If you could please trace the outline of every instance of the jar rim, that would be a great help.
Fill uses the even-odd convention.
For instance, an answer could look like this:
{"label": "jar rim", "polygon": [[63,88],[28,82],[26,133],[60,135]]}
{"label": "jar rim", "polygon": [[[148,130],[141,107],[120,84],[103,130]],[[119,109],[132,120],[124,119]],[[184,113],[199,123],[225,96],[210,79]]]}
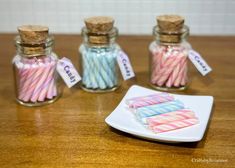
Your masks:
{"label": "jar rim", "polygon": [[18,47],[41,47],[45,48],[50,47],[54,44],[54,36],[50,35],[49,35],[45,41],[32,43],[24,42],[21,40],[20,35],[17,35],[15,38],[15,45]]}
{"label": "jar rim", "polygon": [[158,25],[155,25],[153,28],[153,34],[155,35],[159,34],[172,35],[178,35],[189,34],[189,27],[186,25],[183,26],[180,30],[181,31],[162,31]]}

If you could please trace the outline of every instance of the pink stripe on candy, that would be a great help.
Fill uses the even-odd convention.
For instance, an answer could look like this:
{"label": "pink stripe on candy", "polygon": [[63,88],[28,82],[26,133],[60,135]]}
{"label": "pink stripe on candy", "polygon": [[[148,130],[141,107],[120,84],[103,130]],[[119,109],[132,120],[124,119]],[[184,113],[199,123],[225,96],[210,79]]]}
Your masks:
{"label": "pink stripe on candy", "polygon": [[188,112],[183,112],[179,110],[180,111],[175,111],[173,114],[173,112],[165,114],[166,115],[161,114],[163,115],[159,115],[149,118],[147,118],[147,124],[151,125],[149,126],[154,126],[167,123],[174,121],[177,121],[191,118],[195,117],[194,111],[193,113],[190,109]]}
{"label": "pink stripe on candy", "polygon": [[174,100],[174,97],[172,95],[164,93],[159,93],[161,94],[157,94],[146,96],[135,98],[134,98],[127,100],[127,104],[128,104],[130,108],[137,108],[150,105],[157,104],[165,102]]}
{"label": "pink stripe on candy", "polygon": [[170,131],[182,128],[191,126],[197,124],[199,122],[197,118],[195,117],[196,118],[192,118],[179,121],[172,122],[164,124],[153,126],[148,127],[154,131],[154,132],[158,133]]}

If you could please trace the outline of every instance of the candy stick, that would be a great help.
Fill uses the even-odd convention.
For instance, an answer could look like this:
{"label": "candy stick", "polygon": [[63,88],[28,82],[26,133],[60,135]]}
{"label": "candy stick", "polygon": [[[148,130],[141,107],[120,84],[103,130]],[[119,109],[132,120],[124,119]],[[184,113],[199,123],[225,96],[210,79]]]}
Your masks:
{"label": "candy stick", "polygon": [[174,99],[174,97],[172,95],[163,93],[159,93],[161,94],[156,94],[153,96],[154,95],[146,96],[145,96],[141,98],[135,99],[134,101],[132,100],[127,100],[127,104],[129,105],[129,108],[137,108],[150,105],[162,103],[169,101],[175,100]]}
{"label": "candy stick", "polygon": [[37,66],[33,65],[35,66],[31,65],[27,70],[27,74],[28,74],[26,79],[25,80],[25,81],[22,86],[22,88],[20,90],[19,97],[17,97],[21,100],[23,100],[23,97],[24,99],[26,93],[30,86],[30,84],[31,84],[34,77],[34,73],[35,74],[37,70]]}
{"label": "candy stick", "polygon": [[155,83],[154,78],[160,70],[162,66],[163,58],[163,57],[165,53],[165,48],[159,48],[159,50],[155,53],[153,53],[152,60],[152,73],[151,75],[152,83]]}
{"label": "candy stick", "polygon": [[49,64],[44,64],[44,70],[43,68],[41,72],[42,74],[42,75],[40,79],[35,87],[34,91],[30,100],[33,102],[36,102],[38,99],[40,93],[44,85],[44,83],[46,80],[51,67],[49,66],[47,65]]}
{"label": "candy stick", "polygon": [[148,117],[161,114],[170,112],[182,109],[184,108],[184,104],[180,101],[179,100],[175,100],[173,101],[160,104],[147,106],[141,107],[136,110],[136,115],[139,120],[144,117]]}
{"label": "candy stick", "polygon": [[159,133],[160,133],[174,130],[182,128],[191,126],[196,124],[200,122],[199,121],[197,118],[192,118],[183,120],[179,121],[176,121],[164,124],[153,126],[148,127],[152,130],[154,131],[152,132]]}
{"label": "candy stick", "polygon": [[42,72],[41,74],[43,68],[44,68],[43,66],[44,64],[40,62],[39,64],[33,64],[32,67],[35,67],[37,69],[35,73],[34,72],[33,77],[31,82],[28,88],[25,93],[23,98],[21,99],[26,102],[29,101],[32,95],[36,85],[38,81],[39,81],[42,74]]}
{"label": "candy stick", "polygon": [[185,86],[187,81],[187,74],[188,68],[189,67],[185,66],[182,77],[181,82],[180,81],[181,86]]}
{"label": "candy stick", "polygon": [[49,71],[46,81],[44,82],[48,84],[46,86],[45,84],[41,91],[38,98],[38,101],[44,101],[46,97],[47,93],[49,90],[50,83],[52,83],[53,79],[53,77],[55,69],[55,62],[51,62],[48,66],[50,67],[50,71]]}
{"label": "candy stick", "polygon": [[149,123],[148,122],[147,123],[148,119],[152,119],[155,120],[155,117],[157,121],[158,117],[158,116],[163,117],[173,116],[176,115],[174,116],[178,115],[188,113],[193,111],[189,109],[179,109],[181,110],[172,111],[174,112],[165,113],[161,114],[148,117],[144,117],[140,119],[141,123],[145,124]]}
{"label": "candy stick", "polygon": [[158,83],[156,82],[160,79],[158,78],[162,78],[163,75],[166,78],[166,80],[172,71],[172,68],[174,68],[176,64],[176,59],[178,58],[170,56],[166,58],[162,58],[162,59],[166,59],[167,60],[163,61],[162,60],[163,64],[162,66],[153,78],[152,81],[153,79],[154,83]]}
{"label": "candy stick", "polygon": [[191,118],[195,117],[195,115],[193,111],[189,110],[186,112],[183,111],[185,110],[178,110],[178,111],[167,113],[159,115],[152,117],[146,119],[149,126],[153,126],[163,124],[174,121],[182,120]]}
{"label": "candy stick", "polygon": [[170,61],[165,64],[165,65],[161,70],[155,80],[157,81],[156,83],[160,86],[162,86],[168,78],[169,76],[173,71],[177,65],[181,60],[180,56],[176,56],[174,57],[170,60]]}
{"label": "candy stick", "polygon": [[181,67],[178,75],[174,82],[174,86],[177,87],[181,86],[180,85],[181,80],[182,80],[185,69],[187,66],[187,59],[185,59],[181,62],[181,66],[179,67]]}
{"label": "candy stick", "polygon": [[127,104],[129,104],[133,102],[134,101],[138,100],[142,100],[146,98],[149,99],[147,98],[151,98],[161,96],[166,96],[171,95],[169,93],[161,92],[159,93],[152,94],[150,95],[142,96],[134,97],[127,99]]}
{"label": "candy stick", "polygon": [[176,68],[175,68],[170,76],[167,81],[166,84],[167,87],[172,87],[173,83],[177,77],[179,73],[180,69],[180,64],[176,65]]}

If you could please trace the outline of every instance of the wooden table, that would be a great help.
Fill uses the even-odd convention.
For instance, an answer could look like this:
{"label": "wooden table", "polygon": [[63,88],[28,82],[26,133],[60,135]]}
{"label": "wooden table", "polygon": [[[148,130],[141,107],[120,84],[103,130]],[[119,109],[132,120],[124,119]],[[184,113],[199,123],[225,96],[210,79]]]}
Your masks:
{"label": "wooden table", "polygon": [[[1,34],[0,37],[0,114],[0,167],[112,167],[228,167],[235,167],[234,157],[235,151],[235,108],[235,37],[191,37],[189,40],[195,49],[200,52],[214,70],[209,76],[202,77],[191,64],[190,73],[192,82],[189,89],[182,93],[197,95],[212,95],[215,99],[213,110],[207,133],[205,135],[203,140],[197,143],[167,144],[144,140],[134,137],[130,135],[113,129],[106,125],[104,120],[114,109],[125,94],[130,86],[134,84],[149,87],[147,83],[148,79],[148,46],[153,37],[139,36],[123,36],[118,39],[118,42],[129,55],[138,78],[124,83],[120,89],[112,93],[102,94],[93,94],[85,92],[77,87],[70,90],[65,88],[62,98],[53,104],[41,107],[31,108],[19,105],[15,102],[14,97],[13,79],[11,61],[15,51],[13,39],[14,35]],[[72,59],[76,66],[78,65],[77,56],[77,49],[81,42],[81,37],[77,35],[56,35],[56,45],[55,50],[58,55],[62,56],[66,56]]]}

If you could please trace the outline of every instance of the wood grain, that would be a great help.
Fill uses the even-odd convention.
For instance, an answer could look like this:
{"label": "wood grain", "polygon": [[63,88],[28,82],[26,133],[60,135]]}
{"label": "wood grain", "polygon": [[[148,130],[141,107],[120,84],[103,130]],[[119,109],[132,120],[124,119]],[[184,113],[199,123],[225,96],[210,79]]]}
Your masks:
{"label": "wood grain", "polygon": [[[215,99],[211,120],[209,124],[207,133],[202,141],[197,143],[167,144],[143,140],[110,128],[105,124],[104,120],[117,105],[131,85],[136,84],[143,86],[148,87],[148,45],[152,41],[152,37],[142,36],[121,36],[117,41],[129,55],[137,76],[136,79],[123,83],[121,88],[112,93],[102,94],[93,94],[85,92],[77,87],[70,90],[65,87],[63,97],[53,104],[47,106],[32,108],[24,107],[15,103],[14,96],[13,81],[11,60],[15,53],[14,43],[13,41],[14,35],[10,34],[1,34],[0,53],[0,163],[0,167],[115,167],[235,167],[234,159],[235,147],[235,129],[233,126],[235,119],[235,37],[191,37],[189,40],[195,49],[201,53],[213,69],[212,73],[206,77],[202,77],[191,64],[190,68],[191,84],[189,89],[182,94],[205,95],[212,95]],[[67,56],[78,66],[78,56],[77,49],[81,42],[81,37],[77,35],[56,35],[55,53],[61,56]],[[196,159],[204,159],[204,162],[195,162]],[[217,160],[226,160],[226,162],[221,163]],[[205,159],[214,161],[206,163]]]}

